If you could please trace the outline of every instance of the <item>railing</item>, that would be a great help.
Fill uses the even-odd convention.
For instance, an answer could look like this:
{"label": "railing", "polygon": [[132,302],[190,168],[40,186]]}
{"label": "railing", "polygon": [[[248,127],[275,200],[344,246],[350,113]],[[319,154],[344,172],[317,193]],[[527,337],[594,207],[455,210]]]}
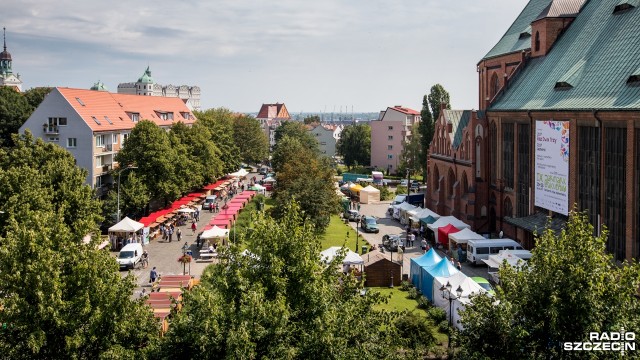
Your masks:
{"label": "railing", "polygon": [[46,123],[43,127],[43,130],[45,134],[59,134],[59,130],[58,126],[54,125],[46,125]]}
{"label": "railing", "polygon": [[105,164],[107,165],[103,165],[102,170],[103,168],[103,172],[109,172],[107,171],[111,170],[112,166],[112,164]]}
{"label": "railing", "polygon": [[104,149],[103,147],[103,152],[109,152],[113,151],[113,145],[111,144],[105,144]]}

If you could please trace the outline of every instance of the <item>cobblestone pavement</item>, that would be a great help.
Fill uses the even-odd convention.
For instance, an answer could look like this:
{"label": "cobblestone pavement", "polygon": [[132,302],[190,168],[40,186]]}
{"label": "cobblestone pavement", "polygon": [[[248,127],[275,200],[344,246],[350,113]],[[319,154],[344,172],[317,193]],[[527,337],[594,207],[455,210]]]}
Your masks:
{"label": "cobblestone pavement", "polygon": [[[360,232],[363,238],[370,244],[375,244],[377,248],[382,242],[382,236],[389,234],[404,234],[404,229],[398,220],[393,219],[387,212],[390,201],[383,201],[383,202],[368,204],[361,204],[360,213],[365,215],[377,217],[380,231],[378,234]],[[420,240],[418,236],[413,247],[406,247],[405,251],[403,255],[393,252],[393,259],[396,260],[398,255],[403,257],[403,265],[402,270],[403,274],[408,274],[410,270],[410,258],[422,256],[422,251],[420,247]],[[467,263],[462,263],[462,272],[469,276],[480,276],[488,279],[487,266],[474,266]],[[350,227],[356,228],[356,223],[350,222]],[[444,251],[438,250],[439,255],[444,256]]]}

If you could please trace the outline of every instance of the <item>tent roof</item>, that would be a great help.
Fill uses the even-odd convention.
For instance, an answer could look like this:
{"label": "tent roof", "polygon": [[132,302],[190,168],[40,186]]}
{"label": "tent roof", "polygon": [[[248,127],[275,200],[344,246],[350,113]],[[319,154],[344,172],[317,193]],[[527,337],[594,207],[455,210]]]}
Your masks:
{"label": "tent roof", "polygon": [[451,263],[447,258],[442,258],[437,264],[432,267],[427,269],[426,271],[434,277],[440,276],[441,277],[446,277],[450,276],[459,272]]}
{"label": "tent roof", "polygon": [[219,227],[214,225],[211,229],[207,230],[206,230],[200,235],[201,239],[219,238],[224,237],[228,237],[229,231],[228,229],[223,229]]}
{"label": "tent roof", "polygon": [[370,185],[368,185],[368,186],[362,189],[361,191],[369,193],[380,193],[380,190]]}
{"label": "tent roof", "polygon": [[432,247],[431,249],[421,256],[419,257],[413,258],[412,257],[411,262],[415,262],[417,264],[422,267],[430,267],[440,262],[442,259]]}
{"label": "tent roof", "polygon": [[467,242],[465,241],[478,239],[480,240],[484,239],[484,237],[468,228],[464,228],[458,232],[449,234],[449,238],[459,243],[462,241]]}
{"label": "tent roof", "polygon": [[229,175],[236,177],[243,177],[250,173],[246,170],[247,169],[242,168],[238,171],[230,174]]}
{"label": "tent roof", "polygon": [[421,222],[427,225],[432,224],[437,221],[438,218],[434,218],[434,217],[430,215],[424,218],[420,218],[420,222]]}
{"label": "tent roof", "polygon": [[460,229],[465,228],[469,228],[470,226],[462,221],[453,216],[443,216],[433,223],[428,225],[429,228],[435,231],[438,228],[450,224]]}
{"label": "tent roof", "polygon": [[486,290],[473,280],[462,272],[459,272],[448,277],[441,277],[439,276],[434,278],[434,291],[440,291],[439,289],[444,285],[448,283],[451,284],[452,291],[454,294],[459,285],[463,289],[462,296],[462,302],[469,302],[469,296],[473,294],[478,294],[486,292]]}
{"label": "tent roof", "polygon": [[[323,261],[327,263],[333,261],[337,254],[343,247],[334,246],[327,249],[321,252],[320,256]],[[348,249],[346,249],[345,257],[342,262],[344,264],[363,264],[364,260],[356,253]]]}
{"label": "tent roof", "polygon": [[404,202],[397,206],[397,208],[398,208],[405,211],[408,211],[416,209],[417,207],[406,202]]}
{"label": "tent roof", "polygon": [[417,208],[408,212],[410,216],[414,216],[419,219],[424,217],[431,216],[436,219],[440,217],[441,216],[427,208]]}
{"label": "tent roof", "polygon": [[118,223],[109,228],[109,232],[135,232],[143,228],[144,224],[141,223],[133,220],[127,217],[123,219]]}
{"label": "tent roof", "polygon": [[499,268],[502,263],[506,260],[509,265],[513,267],[518,267],[527,262],[514,254],[509,252],[508,250],[503,250],[498,254],[490,255],[488,260],[482,259],[488,266],[495,268]]}
{"label": "tent roof", "polygon": [[264,179],[263,178],[263,182],[275,182],[276,180],[272,177],[268,177]]}

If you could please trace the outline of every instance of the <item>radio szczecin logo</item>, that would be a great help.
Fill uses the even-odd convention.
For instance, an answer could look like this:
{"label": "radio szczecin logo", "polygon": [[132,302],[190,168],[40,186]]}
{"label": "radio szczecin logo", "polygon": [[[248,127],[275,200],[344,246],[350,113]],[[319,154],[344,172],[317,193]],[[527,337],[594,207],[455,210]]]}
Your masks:
{"label": "radio szczecin logo", "polygon": [[592,332],[589,333],[589,341],[581,342],[563,342],[563,348],[566,351],[618,351],[623,352],[636,350],[636,334],[633,332],[626,332],[623,330],[619,332],[602,332],[604,333]]}

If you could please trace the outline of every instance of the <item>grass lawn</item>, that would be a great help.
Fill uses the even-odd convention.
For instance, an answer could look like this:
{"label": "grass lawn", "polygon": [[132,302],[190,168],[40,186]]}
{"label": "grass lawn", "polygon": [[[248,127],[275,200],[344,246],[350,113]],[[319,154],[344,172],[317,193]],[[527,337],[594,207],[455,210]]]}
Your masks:
{"label": "grass lawn", "polygon": [[[346,244],[349,249],[356,252],[356,231],[350,226],[344,223],[338,215],[332,215],[330,221],[329,225],[323,235],[320,235],[321,249],[324,250],[333,246],[342,246],[347,238],[347,233],[350,233]],[[366,241],[360,236],[359,242],[358,246],[367,245]],[[361,252],[359,248],[357,252]]]}

